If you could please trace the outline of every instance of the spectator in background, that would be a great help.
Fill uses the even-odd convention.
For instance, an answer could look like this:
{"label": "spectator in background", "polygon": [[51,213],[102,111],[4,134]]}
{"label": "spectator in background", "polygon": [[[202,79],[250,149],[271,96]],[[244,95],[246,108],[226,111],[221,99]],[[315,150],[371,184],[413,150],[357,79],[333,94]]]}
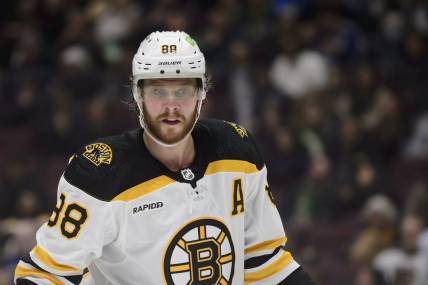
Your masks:
{"label": "spectator in background", "polygon": [[314,92],[326,86],[328,82],[329,74],[329,67],[326,59],[319,51],[310,49],[306,47],[301,47],[302,43],[299,37],[300,34],[297,27],[291,27],[284,31],[280,31],[284,35],[279,38],[280,52],[274,60],[270,70],[270,75],[273,85],[278,88],[282,92],[284,96],[294,99],[302,98],[309,93]]}
{"label": "spectator in background", "polygon": [[392,246],[394,239],[394,232],[397,215],[397,210],[390,200],[386,196],[377,194],[369,198],[362,208],[361,216],[364,223],[365,223],[364,228],[360,233],[352,245],[350,254],[353,262],[360,265],[369,265],[377,254],[386,248]]}
{"label": "spectator in background", "polygon": [[363,266],[357,271],[356,276],[354,280],[354,285],[386,285],[384,282],[380,273],[375,270],[374,270],[368,266]]}
{"label": "spectator in background", "polygon": [[414,128],[413,132],[408,141],[404,149],[403,156],[407,159],[420,159],[428,157],[428,113],[424,113],[417,119]]}
{"label": "spectator in background", "polygon": [[255,108],[254,104],[255,98],[254,89],[251,71],[250,48],[246,42],[242,41],[235,41],[230,48],[230,53],[233,66],[230,73],[230,80],[229,85],[230,93],[233,99],[233,103],[235,112],[235,120],[238,124],[245,125],[248,130],[252,131],[254,130]]}
{"label": "spectator in background", "polygon": [[402,137],[403,127],[402,112],[400,108],[400,103],[396,95],[391,89],[381,86],[379,86],[372,95],[373,97],[367,107],[363,112],[360,117],[362,133],[366,138],[366,148],[371,156],[376,158],[380,163],[387,164],[391,162],[390,159],[394,158],[394,154],[399,153],[400,139]]}
{"label": "spectator in background", "polygon": [[[148,31],[162,29],[191,31],[211,59],[209,72],[216,83],[203,115],[240,121],[247,128],[253,128],[270,169],[271,187],[283,216],[300,218],[288,221],[292,227],[296,221],[325,222],[321,235],[341,230],[338,224],[341,220],[358,232],[356,217],[367,199],[377,193],[384,193],[393,198],[397,207],[406,207],[406,211],[423,217],[428,206],[420,206],[417,213],[410,211],[401,197],[408,195],[408,185],[420,181],[421,185],[428,183],[426,173],[428,153],[427,131],[428,87],[428,5],[426,0],[398,1],[372,0],[320,1],[296,0],[250,0],[246,1],[110,0],[71,1],[61,0],[19,0],[1,1],[0,16],[3,20],[0,26],[0,196],[0,219],[18,215],[16,204],[22,191],[29,189],[39,197],[42,208],[51,209],[54,201],[41,198],[55,190],[58,176],[67,160],[81,142],[93,139],[99,131],[107,134],[136,126],[125,105],[111,103],[128,95],[129,65],[135,44]],[[330,264],[324,261],[315,269],[324,273],[321,284],[336,285],[348,284],[352,273],[340,267],[353,239],[341,239],[345,250],[324,248],[341,264]],[[362,280],[377,282],[368,268],[358,272]],[[323,252],[320,248],[314,247],[314,256]],[[339,240],[333,233],[328,240]]]}
{"label": "spectator in background", "polygon": [[405,204],[405,208],[406,212],[411,214],[420,218],[424,226],[418,240],[418,247],[422,252],[424,256],[428,266],[428,208],[428,189],[427,184],[421,181],[419,181],[410,189],[410,193]]}
{"label": "spectator in background", "polygon": [[423,222],[420,217],[412,215],[406,215],[401,219],[400,234],[400,243],[398,247],[390,247],[379,253],[375,258],[373,263],[373,267],[380,272],[386,284],[391,285],[397,284],[412,285],[425,285],[428,278],[428,265],[424,255],[419,248],[418,241],[424,226]]}
{"label": "spectator in background", "polygon": [[[40,215],[40,202],[36,194],[30,191],[22,191],[22,193],[19,197],[16,207],[17,216],[3,220],[0,220],[0,265],[10,271],[14,269],[15,265],[18,261],[17,257],[20,256],[29,250],[34,246],[34,236],[38,228],[45,222],[48,217],[47,215]],[[0,269],[0,271],[0,280],[1,284],[9,284],[12,282],[7,279],[11,277],[3,274]],[[4,282],[1,280],[8,280]]]}
{"label": "spectator in background", "polygon": [[109,59],[111,55],[108,50],[112,48],[120,42],[120,41],[130,37],[138,28],[139,22],[143,15],[143,12],[140,6],[137,2],[129,0],[114,0],[110,1],[92,1],[87,11],[92,13],[90,18],[94,20],[94,32],[95,40],[101,47],[105,48],[104,51],[105,56]]}
{"label": "spectator in background", "polygon": [[[22,213],[26,209],[21,209],[16,206],[23,198],[23,201],[28,201],[31,197],[21,198],[21,196],[26,189],[38,190],[36,179],[30,181],[28,178],[34,176],[33,170],[34,172],[30,157],[21,157],[8,158],[3,161],[9,166],[3,170],[0,176],[0,193],[1,197],[0,202],[0,223],[3,219],[13,216],[14,217]],[[2,158],[6,158],[5,154]]]}

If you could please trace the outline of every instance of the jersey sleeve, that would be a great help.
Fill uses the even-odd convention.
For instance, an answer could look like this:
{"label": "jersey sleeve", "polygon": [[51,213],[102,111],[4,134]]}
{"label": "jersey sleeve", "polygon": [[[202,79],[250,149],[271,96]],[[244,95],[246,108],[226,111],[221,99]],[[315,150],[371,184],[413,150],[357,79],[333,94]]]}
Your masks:
{"label": "jersey sleeve", "polygon": [[209,120],[202,122],[209,128],[213,130],[213,136],[218,145],[216,159],[227,159],[245,161],[251,165],[251,170],[247,170],[245,181],[241,181],[244,192],[244,202],[233,208],[232,215],[239,213],[244,213],[244,257],[245,261],[244,268],[244,278],[245,284],[271,285],[283,282],[288,283],[287,277],[291,276],[300,266],[293,258],[291,254],[285,247],[287,240],[281,218],[276,207],[275,202],[267,181],[267,169],[253,137],[244,127],[232,122]]}
{"label": "jersey sleeve", "polygon": [[92,260],[101,256],[103,247],[113,241],[117,235],[117,226],[114,221],[111,207],[111,203],[97,199],[70,183],[63,175],[60,180],[58,188],[57,204],[49,220],[37,231],[36,238],[37,244],[28,254],[19,261],[15,271],[15,284],[80,284],[82,277]]}
{"label": "jersey sleeve", "polygon": [[265,166],[259,171],[250,175],[248,182],[249,186],[246,199],[245,222],[245,271],[244,278],[246,284],[278,284],[299,267],[299,265],[293,258],[291,254],[285,247],[287,240],[281,219],[275,204],[275,201],[267,183],[267,170]]}

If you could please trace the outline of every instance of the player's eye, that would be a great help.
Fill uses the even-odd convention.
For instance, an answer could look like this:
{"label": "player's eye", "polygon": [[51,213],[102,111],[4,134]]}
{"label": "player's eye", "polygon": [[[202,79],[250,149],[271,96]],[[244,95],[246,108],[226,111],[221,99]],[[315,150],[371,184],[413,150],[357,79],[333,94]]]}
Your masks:
{"label": "player's eye", "polygon": [[161,99],[167,97],[168,92],[164,89],[158,88],[154,88],[156,89],[151,90],[150,95],[154,98]]}
{"label": "player's eye", "polygon": [[178,99],[186,99],[192,97],[194,93],[194,90],[190,88],[181,88],[177,90],[176,90],[175,94]]}
{"label": "player's eye", "polygon": [[188,87],[180,87],[174,90],[170,90],[166,88],[153,87],[153,88],[148,89],[146,93],[147,98],[150,98],[156,100],[166,100],[168,97],[168,95],[171,91],[175,100],[184,100],[192,98],[196,93],[194,88]]}

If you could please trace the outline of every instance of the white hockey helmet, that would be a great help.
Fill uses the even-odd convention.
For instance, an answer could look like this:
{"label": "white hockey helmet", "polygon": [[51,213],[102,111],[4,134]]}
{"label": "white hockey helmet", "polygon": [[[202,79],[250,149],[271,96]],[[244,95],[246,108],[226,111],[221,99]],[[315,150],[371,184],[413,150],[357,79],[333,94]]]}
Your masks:
{"label": "white hockey helmet", "polygon": [[206,95],[206,89],[205,62],[204,56],[195,41],[187,33],[180,31],[169,31],[161,32],[157,31],[150,34],[142,41],[133,59],[132,66],[132,73],[133,93],[134,99],[138,102],[142,100],[141,95],[138,89],[138,82],[143,79],[181,78],[196,78],[201,80],[201,89],[199,93],[199,98],[203,100]]}
{"label": "white hockey helmet", "polygon": [[[142,41],[133,59],[132,66],[132,92],[140,112],[139,118],[141,126],[146,129],[146,133],[156,142],[161,145],[167,147],[172,147],[178,145],[188,137],[193,129],[200,114],[202,103],[206,96],[207,86],[207,81],[205,73],[205,59],[197,44],[187,33],[180,31],[167,31],[161,32],[157,31],[150,34]],[[192,130],[180,141],[173,144],[168,144],[160,140],[153,135],[151,130],[147,129],[145,126],[144,116],[142,107],[143,101],[143,97],[138,86],[138,81],[146,79],[167,79],[169,78],[195,78],[199,80],[197,115],[193,124]]]}

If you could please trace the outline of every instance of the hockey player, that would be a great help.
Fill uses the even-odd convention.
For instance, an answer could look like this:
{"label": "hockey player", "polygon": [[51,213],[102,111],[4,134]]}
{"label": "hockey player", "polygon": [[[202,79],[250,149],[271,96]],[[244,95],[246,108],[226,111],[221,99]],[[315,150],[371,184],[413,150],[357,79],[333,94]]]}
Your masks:
{"label": "hockey player", "polygon": [[134,57],[132,65],[134,98],[139,110],[141,128],[121,135],[97,139],[80,149],[71,159],[59,182],[56,206],[49,220],[36,232],[37,245],[16,267],[15,284],[104,284],[182,285],[303,284],[313,284],[285,246],[287,239],[267,181],[267,171],[251,136],[244,128],[233,123],[211,119],[199,120],[201,107],[206,95],[205,60],[196,43],[187,33],[178,32],[154,32],[144,39]]}

